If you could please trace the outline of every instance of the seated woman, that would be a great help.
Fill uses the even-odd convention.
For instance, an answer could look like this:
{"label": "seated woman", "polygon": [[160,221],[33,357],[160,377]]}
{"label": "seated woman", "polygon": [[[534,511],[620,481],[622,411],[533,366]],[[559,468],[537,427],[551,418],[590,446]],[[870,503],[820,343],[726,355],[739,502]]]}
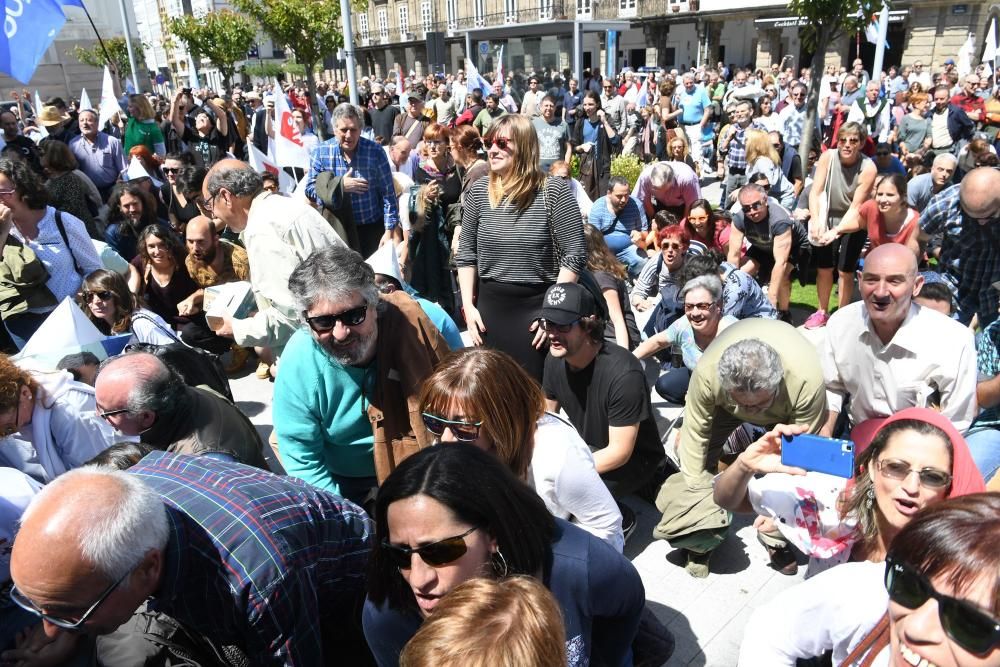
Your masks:
{"label": "seated woman", "polygon": [[908,205],[907,190],[907,181],[905,175],[893,173],[879,176],[876,182],[874,198],[868,200],[857,208],[851,207],[838,224],[824,234],[819,241],[823,246],[831,243],[841,236],[866,229],[871,248],[888,243],[897,243],[905,245],[914,234],[919,232],[919,212]]}
{"label": "seated woman", "polygon": [[557,599],[542,585],[530,577],[516,576],[497,581],[490,579],[472,579],[458,586],[443,598],[434,615],[427,620],[406,646],[400,657],[400,667],[466,667],[482,665],[529,665],[533,667],[565,667],[567,660],[564,631]]}
{"label": "seated woman", "polygon": [[91,238],[100,238],[97,229],[95,217],[100,207],[100,201],[94,202],[90,197],[90,190],[87,183],[75,171],[79,165],[76,158],[65,143],[58,141],[48,141],[43,144],[42,155],[42,164],[48,179],[44,185],[49,194],[49,203],[56,209],[70,214],[83,221]]}
{"label": "seated woman", "polygon": [[1000,593],[996,574],[1000,566],[1000,493],[982,493],[946,500],[919,511],[892,541],[884,563],[848,563],[786,590],[754,612],[745,630],[739,663],[741,667],[761,665],[793,667],[800,656],[816,656],[832,649],[833,664],[857,667],[864,665],[916,665],[997,667],[1000,663]]}
{"label": "seated woman", "polygon": [[671,363],[662,365],[664,374],[657,380],[654,388],[660,396],[672,403],[683,405],[692,372],[705,350],[721,331],[739,320],[722,312],[722,283],[718,277],[704,275],[689,280],[680,291],[679,296],[683,303],[684,317],[677,319],[666,329],[648,338],[635,349],[634,354],[641,360],[668,348],[671,352]]}
{"label": "seated woman", "polygon": [[94,390],[91,386],[75,381],[68,371],[46,372],[30,372],[17,366],[5,355],[0,354],[0,467],[16,468],[44,485],[67,470],[80,466],[115,442],[115,431],[101,416],[96,405]]}
{"label": "seated woman", "polygon": [[722,301],[722,313],[739,319],[753,318],[778,319],[778,312],[768,299],[767,295],[754,278],[726,261],[723,253],[713,250],[687,258],[678,276],[678,281],[683,284],[696,277],[706,275],[719,276],[723,283]]}
{"label": "seated woman", "polygon": [[724,253],[728,250],[729,226],[728,221],[715,213],[706,199],[697,199],[691,205],[687,217],[682,220],[681,227],[690,235],[690,250],[693,255],[710,250],[714,250]]}
{"label": "seated woman", "polygon": [[594,225],[584,224],[584,233],[587,246],[587,267],[592,273],[606,301],[609,317],[606,323],[605,340],[630,350],[634,349],[640,342],[640,336],[630,303],[626,282],[627,273],[624,266],[612,252],[606,243],[605,236]]}
{"label": "seated woman", "polygon": [[446,358],[423,384],[419,403],[428,430],[443,443],[467,442],[495,455],[520,478],[533,487],[554,516],[573,522],[621,552],[623,548],[622,517],[612,496],[596,471],[591,451],[571,424],[544,410],[544,397],[541,387],[508,354],[487,348],[467,348]]}
{"label": "seated woman", "polygon": [[151,311],[157,314],[175,331],[180,331],[179,337],[187,344],[197,346],[216,354],[222,354],[232,349],[232,340],[218,336],[208,327],[202,307],[204,291],[190,275],[185,261],[186,251],[178,238],[168,229],[161,225],[153,225],[144,229],[139,238],[139,255],[131,262],[139,272],[141,280],[139,286],[130,286],[143,300]]}
{"label": "seated woman", "polygon": [[811,557],[807,577],[846,561],[883,561],[893,539],[918,510],[950,497],[985,491],[983,480],[975,466],[965,441],[947,418],[928,408],[909,408],[884,421],[868,445],[855,429],[856,474],[853,481],[787,467],[780,463],[781,435],[802,433],[804,427],[779,425],[739,455],[735,462],[715,479],[714,502],[733,511],[754,512],[774,519],[780,535]]}
{"label": "seated woman", "polygon": [[766,176],[770,185],[770,196],[778,200],[783,207],[789,211],[794,210],[797,198],[793,185],[784,174],[781,168],[781,159],[771,142],[767,131],[751,128],[746,131],[746,137],[745,141],[747,166],[746,173],[750,175],[757,174],[762,174]]}
{"label": "seated woman", "polygon": [[384,481],[377,496],[375,515],[375,547],[372,551],[363,619],[364,634],[380,667],[398,664],[400,652],[449,591],[469,579],[481,577],[501,579],[512,574],[535,577],[555,595],[563,615],[569,667],[596,664],[615,666],[632,665],[632,642],[636,637],[646,598],[642,582],[632,563],[601,540],[562,519],[553,518],[538,495],[512,473],[499,459],[471,445],[463,444],[429,447],[404,460]]}
{"label": "seated woman", "polygon": [[109,199],[105,235],[106,242],[120,255],[128,261],[132,261],[137,255],[137,240],[143,228],[161,222],[157,217],[157,204],[153,196],[137,183],[119,183],[113,190]]}
{"label": "seated woman", "polygon": [[132,333],[132,337],[129,342],[148,343],[158,345],[170,344],[179,340],[168,324],[157,314],[142,307],[140,299],[129,290],[123,275],[103,269],[91,272],[85,279],[78,300],[80,307],[102,334],[109,335]]}

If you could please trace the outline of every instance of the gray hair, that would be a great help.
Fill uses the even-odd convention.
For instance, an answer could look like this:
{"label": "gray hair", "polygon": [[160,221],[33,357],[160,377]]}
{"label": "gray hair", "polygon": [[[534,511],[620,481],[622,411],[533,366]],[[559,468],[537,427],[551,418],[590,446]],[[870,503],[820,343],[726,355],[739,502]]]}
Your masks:
{"label": "gray hair", "polygon": [[713,303],[720,303],[722,299],[723,287],[721,280],[717,275],[710,275],[706,274],[695,277],[687,281],[679,293],[679,298],[683,301],[687,293],[697,289],[703,289],[709,292]]}
{"label": "gray hair", "polygon": [[935,166],[942,166],[943,162],[948,162],[952,168],[953,167],[957,166],[958,160],[953,154],[949,153],[939,153],[934,159],[932,164]]}
{"label": "gray hair", "polygon": [[611,176],[609,180],[607,189],[609,193],[612,192],[615,187],[619,185],[624,185],[628,188],[631,189],[628,181],[625,177],[616,175],[617,176]]}
{"label": "gray hair", "polygon": [[178,409],[187,390],[187,386],[180,374],[154,355],[143,352],[136,352],[124,357],[143,355],[155,361],[152,369],[136,364],[132,371],[136,379],[126,399],[126,408],[133,413],[148,411],[152,412],[160,418],[168,418]]}
{"label": "gray hair", "polygon": [[317,300],[340,301],[349,298],[355,291],[361,293],[367,305],[377,304],[379,300],[379,293],[374,281],[374,271],[364,260],[360,254],[339,244],[317,250],[311,254],[294,269],[290,276],[288,286],[292,296],[300,312],[306,312]]}
{"label": "gray hair", "polygon": [[335,107],[331,115],[331,121],[334,126],[341,120],[346,119],[352,120],[361,128],[364,124],[360,113],[357,107],[348,102],[344,102]]}
{"label": "gray hair", "polygon": [[655,189],[670,185],[674,182],[675,178],[673,170],[669,165],[663,162],[659,162],[652,167],[649,178],[650,186]]}
{"label": "gray hair", "polygon": [[208,194],[215,197],[221,189],[225,189],[237,197],[254,197],[263,190],[263,181],[261,175],[254,170],[249,164],[243,164],[211,170],[206,180]]}
{"label": "gray hair", "polygon": [[784,372],[780,357],[773,347],[756,338],[749,338],[737,342],[728,347],[721,355],[718,364],[718,376],[722,389],[728,393],[735,391],[750,393],[761,391],[775,391],[783,380]]}
{"label": "gray hair", "polygon": [[[117,494],[101,494],[100,498],[108,498],[107,502],[96,508],[86,503],[77,516],[87,522],[79,528],[79,545],[81,556],[111,581],[119,580],[136,567],[151,549],[161,550],[166,547],[169,537],[167,512],[160,496],[136,476],[105,466],[89,466],[66,472],[45,486],[33,500],[21,518],[22,525],[29,520],[38,506],[51,494],[59,493],[61,487],[80,478],[88,477],[99,483],[116,487]],[[81,497],[79,501],[89,500]]]}

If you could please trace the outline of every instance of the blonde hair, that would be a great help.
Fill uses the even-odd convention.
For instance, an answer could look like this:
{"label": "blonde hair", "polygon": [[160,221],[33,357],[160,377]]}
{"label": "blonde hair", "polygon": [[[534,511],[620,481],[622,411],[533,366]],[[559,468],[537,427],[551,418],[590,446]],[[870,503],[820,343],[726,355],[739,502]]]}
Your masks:
{"label": "blonde hair", "polygon": [[488,193],[491,207],[496,208],[506,201],[512,204],[519,212],[523,212],[531,205],[544,183],[545,176],[540,167],[538,137],[528,117],[517,114],[506,114],[492,123],[484,139],[487,143],[499,135],[506,137],[513,146],[512,159],[513,163],[504,181],[496,172],[490,171]]}
{"label": "blonde hair", "polygon": [[746,159],[748,165],[752,165],[755,160],[760,157],[767,157],[776,165],[781,165],[781,159],[771,143],[768,132],[760,129],[752,128],[746,131],[745,139]]}
{"label": "blonde hair", "polygon": [[133,104],[137,112],[134,116],[135,120],[140,121],[150,120],[154,118],[155,114],[151,104],[146,96],[142,94],[134,94],[129,97],[129,101]]}
{"label": "blonde hair", "polygon": [[540,582],[528,577],[516,576],[500,580],[477,578],[465,582],[455,588],[443,598],[432,615],[427,619],[405,647],[399,659],[399,667],[564,667],[566,663],[565,631],[562,616],[555,597]]}

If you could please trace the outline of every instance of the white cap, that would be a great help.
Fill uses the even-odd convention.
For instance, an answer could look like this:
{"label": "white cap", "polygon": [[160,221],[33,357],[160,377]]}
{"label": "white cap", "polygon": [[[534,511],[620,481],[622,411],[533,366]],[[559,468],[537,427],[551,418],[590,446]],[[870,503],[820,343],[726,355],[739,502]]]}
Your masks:
{"label": "white cap", "polygon": [[157,179],[152,177],[145,168],[137,157],[133,156],[125,172],[124,179],[126,182],[145,178],[149,178],[156,188],[162,187],[163,183]]}
{"label": "white cap", "polygon": [[398,281],[401,286],[404,284],[399,265],[395,247],[393,243],[389,242],[380,247],[376,252],[366,259],[366,263],[372,268],[375,273],[385,275],[393,278]]}

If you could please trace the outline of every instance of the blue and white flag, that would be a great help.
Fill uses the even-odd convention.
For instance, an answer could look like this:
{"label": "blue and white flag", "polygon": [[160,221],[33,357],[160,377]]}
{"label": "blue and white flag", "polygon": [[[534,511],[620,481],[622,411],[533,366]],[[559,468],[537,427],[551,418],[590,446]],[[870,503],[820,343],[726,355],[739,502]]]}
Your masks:
{"label": "blue and white flag", "polygon": [[41,59],[64,24],[66,19],[58,0],[31,0],[30,5],[27,0],[5,0],[5,18],[3,30],[0,34],[0,71],[9,75],[25,85],[30,81]]}
{"label": "blue and white flag", "polygon": [[60,4],[64,6],[74,6],[79,7],[85,9],[83,2],[83,0],[59,0]]}
{"label": "blue and white flag", "polygon": [[467,86],[470,91],[477,88],[481,90],[484,97],[492,93],[492,86],[480,74],[470,58],[465,58],[466,70]]}

